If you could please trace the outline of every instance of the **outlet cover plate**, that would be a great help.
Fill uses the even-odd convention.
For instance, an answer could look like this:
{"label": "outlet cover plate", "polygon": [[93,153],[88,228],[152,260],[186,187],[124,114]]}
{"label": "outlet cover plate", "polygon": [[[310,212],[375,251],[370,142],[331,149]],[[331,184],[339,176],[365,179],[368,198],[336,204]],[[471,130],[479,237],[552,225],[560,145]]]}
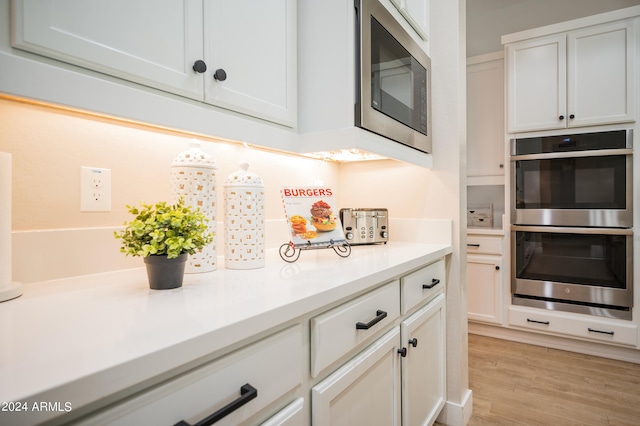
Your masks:
{"label": "outlet cover plate", "polygon": [[100,212],[111,211],[111,169],[82,166],[80,180],[80,210],[84,212]]}

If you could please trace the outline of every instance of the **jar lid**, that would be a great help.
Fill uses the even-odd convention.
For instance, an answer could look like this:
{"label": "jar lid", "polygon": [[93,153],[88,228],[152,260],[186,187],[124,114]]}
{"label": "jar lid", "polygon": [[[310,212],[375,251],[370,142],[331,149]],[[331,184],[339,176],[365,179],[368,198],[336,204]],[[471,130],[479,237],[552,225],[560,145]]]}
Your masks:
{"label": "jar lid", "polygon": [[217,168],[212,156],[206,153],[200,149],[200,142],[196,140],[193,140],[189,142],[190,148],[187,150],[182,152],[175,157],[170,167],[198,167],[214,169]]}
{"label": "jar lid", "polygon": [[263,180],[256,174],[252,172],[248,171],[249,163],[245,161],[239,163],[240,170],[233,173],[228,176],[225,181],[225,186],[258,186],[263,187],[264,185]]}

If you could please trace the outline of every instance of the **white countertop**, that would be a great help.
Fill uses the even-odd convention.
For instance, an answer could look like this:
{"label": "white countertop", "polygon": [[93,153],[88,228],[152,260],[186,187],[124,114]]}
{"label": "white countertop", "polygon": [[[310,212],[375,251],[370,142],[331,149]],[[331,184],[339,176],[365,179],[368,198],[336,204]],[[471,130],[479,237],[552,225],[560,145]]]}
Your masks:
{"label": "white countertop", "polygon": [[[149,290],[144,268],[27,284],[21,297],[0,304],[0,401],[59,402],[70,402],[73,408],[79,408],[250,337],[256,334],[337,301],[451,253],[450,245],[390,242],[386,245],[354,246],[350,258],[341,258],[331,250],[302,251],[299,261],[289,264],[280,259],[277,250],[268,250],[266,268],[242,271],[225,269],[221,261],[217,271],[201,274],[186,274],[183,288],[159,291]],[[61,413],[42,413],[41,420]],[[0,423],[4,424],[7,413],[0,412]]]}

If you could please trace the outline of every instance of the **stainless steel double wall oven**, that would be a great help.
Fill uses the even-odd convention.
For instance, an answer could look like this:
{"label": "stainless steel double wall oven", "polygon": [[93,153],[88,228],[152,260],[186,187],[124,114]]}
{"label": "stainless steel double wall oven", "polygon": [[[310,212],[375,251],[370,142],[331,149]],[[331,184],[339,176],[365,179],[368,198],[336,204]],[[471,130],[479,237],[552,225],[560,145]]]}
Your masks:
{"label": "stainless steel double wall oven", "polygon": [[597,315],[630,320],[633,303],[633,221],[632,130],[613,131],[516,139],[511,140],[511,204],[512,300],[513,304]]}

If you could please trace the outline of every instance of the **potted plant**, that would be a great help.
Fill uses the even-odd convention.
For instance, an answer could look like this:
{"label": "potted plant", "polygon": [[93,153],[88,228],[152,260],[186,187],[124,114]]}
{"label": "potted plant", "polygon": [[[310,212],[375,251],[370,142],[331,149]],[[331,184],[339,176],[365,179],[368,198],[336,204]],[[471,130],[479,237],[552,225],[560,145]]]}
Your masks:
{"label": "potted plant", "polygon": [[201,211],[184,204],[184,200],[180,198],[177,204],[169,205],[165,202],[159,202],[155,204],[148,204],[142,203],[140,208],[127,205],[128,212],[135,216],[134,220],[126,224],[126,229],[114,232],[116,238],[122,240],[121,252],[131,256],[139,256],[143,257],[147,270],[150,288],[155,289],[167,289],[181,287],[186,263],[189,254],[194,254],[213,241],[213,234],[209,232],[207,224],[208,220]]}

